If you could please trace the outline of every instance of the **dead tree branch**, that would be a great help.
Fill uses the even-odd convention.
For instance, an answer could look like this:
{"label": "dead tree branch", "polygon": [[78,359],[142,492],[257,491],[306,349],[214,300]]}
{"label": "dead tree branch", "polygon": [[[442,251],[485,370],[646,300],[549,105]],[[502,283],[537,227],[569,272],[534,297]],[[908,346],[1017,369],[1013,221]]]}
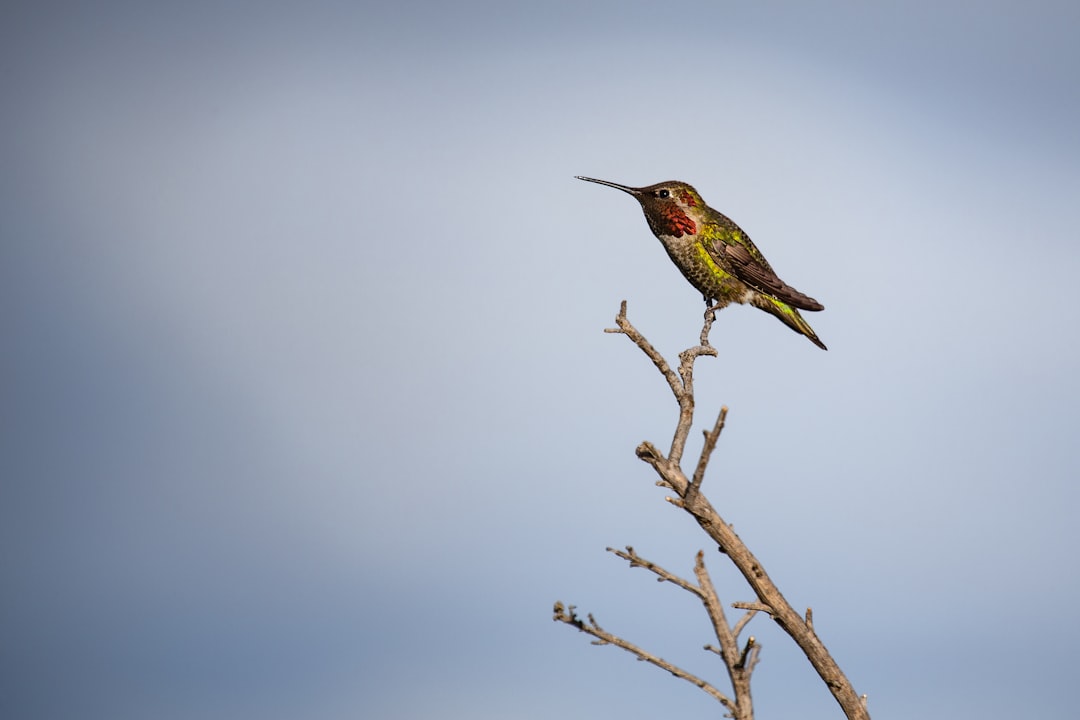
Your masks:
{"label": "dead tree branch", "polygon": [[650,359],[668,383],[680,410],[669,453],[665,455],[650,442],[642,442],[636,449],[637,456],[652,467],[658,476],[657,484],[671,489],[677,495],[666,500],[688,512],[722,552],[727,555],[753,590],[758,602],[735,602],[732,606],[748,611],[732,626],[728,625],[723,608],[704,564],[703,553],[698,553],[694,569],[697,585],[642,558],[628,545],[625,552],[607,549],[630,563],[631,567],[644,567],[658,576],[658,580],[672,583],[700,598],[712,623],[719,647],[704,646],[722,658],[733,688],[733,700],[708,683],[601,629],[590,614],[587,624],[577,617],[573,607],[555,603],[555,619],[597,637],[597,644],[613,644],[700,687],[722,703],[735,720],[753,720],[749,681],[760,649],[752,635],[739,647],[739,634],[757,612],[767,612],[798,645],[835,698],[849,720],[870,720],[865,695],[859,696],[815,632],[810,608],[803,617],[789,604],[760,563],[725,520],[718,513],[700,490],[709,461],[726,422],[727,408],[722,406],[712,430],[705,432],[704,445],[692,476],[688,478],[680,465],[693,421],[695,406],[693,380],[694,363],[698,357],[718,355],[707,339],[715,316],[715,307],[707,308],[698,345],[682,351],[677,371],[627,319],[627,302],[622,301],[615,326],[605,331],[625,335]]}
{"label": "dead tree branch", "polygon": [[[693,418],[693,401],[685,398],[693,389],[685,384],[675,394],[680,407],[680,420],[676,430],[677,442],[672,445],[680,449],[680,456],[670,452],[666,458],[652,443],[644,442],[637,449],[637,456],[654,468],[663,485],[672,489],[679,497],[674,502],[691,515],[699,525],[716,543],[720,551],[727,555],[754,591],[761,604],[780,626],[799,646],[850,720],[870,720],[867,708],[813,629],[811,616],[805,619],[786,600],[761,564],[730,526],[716,511],[706,497],[699,491],[700,483],[687,478],[680,465],[681,451],[685,444],[685,437],[678,442],[679,434],[688,430]],[[695,480],[703,477],[715,441],[707,433],[706,444],[694,475]],[[626,318],[626,307],[624,302],[620,309],[619,326],[629,338],[643,337]],[[714,430],[718,433],[727,417],[723,409]],[[684,408],[689,408],[689,418],[684,418]],[[684,356],[702,347],[684,351]],[[706,327],[710,323],[707,312]]]}

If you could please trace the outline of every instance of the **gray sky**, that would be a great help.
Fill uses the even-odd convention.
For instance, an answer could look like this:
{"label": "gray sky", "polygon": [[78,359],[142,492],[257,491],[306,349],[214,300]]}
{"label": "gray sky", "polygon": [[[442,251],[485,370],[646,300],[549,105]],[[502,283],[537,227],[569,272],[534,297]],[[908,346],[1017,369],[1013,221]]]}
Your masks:
{"label": "gray sky", "polygon": [[[549,620],[554,599],[578,604],[606,627],[720,683],[724,671],[706,652],[708,622],[690,597],[603,552],[621,544],[683,574],[707,539],[669,506],[632,449],[646,438],[666,448],[676,411],[659,374],[624,338],[602,334],[625,297],[635,324],[669,357],[696,340],[702,302],[670,264],[631,198],[572,179],[578,173],[635,185],[684,179],[749,232],[783,278],[827,306],[810,318],[827,354],[757,310],[737,306],[720,313],[712,337],[722,356],[698,366],[699,427],[726,403],[732,412],[704,488],[797,607],[813,606],[818,631],[878,717],[1073,717],[1079,634],[1076,564],[1078,337],[1072,314],[1078,265],[1080,11],[1075,3],[792,4],[692,3],[334,3],[7,5],[0,26],[2,116],[0,219],[0,715],[15,718],[594,718],[715,717],[720,708],[701,692]],[[759,717],[838,718],[838,707],[791,644],[763,617],[750,628],[765,646],[754,686]],[[725,601],[751,599],[715,552],[708,557]]]}

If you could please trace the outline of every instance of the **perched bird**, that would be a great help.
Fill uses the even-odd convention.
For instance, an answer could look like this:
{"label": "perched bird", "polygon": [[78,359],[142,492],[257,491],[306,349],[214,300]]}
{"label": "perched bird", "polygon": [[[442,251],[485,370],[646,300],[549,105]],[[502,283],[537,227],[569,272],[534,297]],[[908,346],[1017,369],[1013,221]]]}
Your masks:
{"label": "perched bird", "polygon": [[576,175],[578,179],[619,189],[633,196],[640,203],[651,230],[661,242],[671,259],[691,284],[703,294],[705,301],[720,309],[733,302],[752,305],[773,315],[795,331],[804,335],[823,350],[828,349],[797,310],[820,311],[824,306],[781,280],[745,232],[728,217],[708,206],[693,187],[675,180],[638,188]]}

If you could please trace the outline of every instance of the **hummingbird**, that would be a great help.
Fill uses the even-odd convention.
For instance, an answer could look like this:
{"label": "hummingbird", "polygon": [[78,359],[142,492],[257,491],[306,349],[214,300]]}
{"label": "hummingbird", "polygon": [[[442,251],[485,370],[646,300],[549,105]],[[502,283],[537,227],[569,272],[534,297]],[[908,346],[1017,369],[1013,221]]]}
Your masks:
{"label": "hummingbird", "polygon": [[670,258],[689,282],[700,292],[713,311],[733,303],[749,304],[773,315],[793,330],[803,335],[823,350],[828,349],[798,311],[821,311],[825,306],[781,280],[747,234],[731,219],[707,205],[693,187],[681,181],[669,181],[643,187],[632,187],[594,178],[574,176],[578,179],[615,188],[631,195],[639,202],[652,232],[662,243]]}

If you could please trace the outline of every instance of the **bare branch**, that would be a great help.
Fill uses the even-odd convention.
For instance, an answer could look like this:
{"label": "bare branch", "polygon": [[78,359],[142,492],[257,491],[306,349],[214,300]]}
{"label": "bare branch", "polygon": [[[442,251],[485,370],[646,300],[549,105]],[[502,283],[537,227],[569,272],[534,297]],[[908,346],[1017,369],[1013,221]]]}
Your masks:
{"label": "bare branch", "polygon": [[[741,654],[737,646],[737,634],[728,626],[723,606],[716,592],[704,562],[704,554],[701,550],[696,554],[694,572],[698,581],[697,585],[669,571],[638,554],[632,546],[626,546],[625,550],[618,550],[610,547],[606,550],[627,561],[631,567],[642,567],[655,574],[659,582],[670,582],[691,593],[702,602],[713,626],[719,646],[706,645],[705,649],[715,653],[722,658],[734,691],[734,698],[727,698],[731,705],[731,717],[741,720],[752,720],[753,714],[750,690],[750,677],[753,667],[746,664],[746,649]],[[626,642],[620,643],[608,636],[590,614],[588,622],[581,621],[576,615],[572,606],[567,610],[557,602],[555,619],[574,626],[598,638],[593,644],[617,644],[636,653]]]}
{"label": "bare branch", "polygon": [[667,486],[671,487],[683,500],[682,506],[730,559],[746,580],[761,602],[760,606],[749,607],[745,604],[736,603],[736,607],[766,611],[799,646],[850,720],[869,720],[869,713],[859,699],[849,681],[813,630],[787,601],[756,558],[729,525],[719,515],[701,492],[689,492],[690,482],[677,464],[666,458],[650,456],[647,460]]}
{"label": "bare branch", "polygon": [[627,301],[623,300],[620,306],[620,310],[616,318],[616,328],[606,328],[605,333],[624,334],[642,350],[666,379],[677,401],[681,401],[684,390],[679,377],[671,368],[667,361],[629,321],[627,317]]}
{"label": "bare branch", "polygon": [[705,313],[704,325],[700,337],[701,342],[698,346],[687,349],[680,353],[679,375],[682,381],[683,393],[677,396],[680,411],[678,423],[673,438],[669,459],[679,465],[692,426],[695,404],[693,371],[696,358],[703,356],[717,357],[718,353],[708,342],[708,334],[715,317],[715,308],[708,308]]}
{"label": "bare branch", "polygon": [[[679,419],[674,433],[670,452],[666,458],[650,443],[642,443],[637,450],[638,456],[652,467],[659,477],[658,483],[673,490],[678,496],[669,500],[690,514],[723,553],[727,554],[754,591],[761,605],[744,609],[768,612],[802,650],[850,720],[869,720],[869,713],[844,674],[812,628],[812,617],[804,618],[789,604],[759,562],[727,522],[723,520],[700,490],[705,468],[713,448],[704,448],[692,481],[687,478],[681,467],[681,460],[694,415],[693,366],[697,358],[704,355],[716,355],[716,350],[707,344],[708,333],[715,318],[715,307],[706,311],[699,346],[690,348],[680,354],[679,383],[674,380],[670,368],[655,359],[655,350],[635,328],[631,337],[640,348],[652,357],[665,376],[679,405]],[[620,329],[633,328],[625,316],[625,303],[619,312]],[[726,419],[726,412],[722,409],[712,435],[717,435]],[[706,445],[709,445],[710,434],[706,435]]]}
{"label": "bare branch", "polygon": [[695,566],[698,586],[638,556],[628,545],[625,552],[608,549],[631,564],[649,569],[662,581],[671,582],[696,595],[704,603],[720,647],[708,645],[704,648],[722,657],[733,686],[734,701],[708,683],[602,629],[591,615],[586,623],[578,618],[573,608],[556,603],[554,619],[573,626],[593,636],[598,644],[613,644],[700,687],[722,703],[737,720],[753,720],[749,688],[750,675],[759,658],[760,647],[752,635],[740,650],[737,646],[739,635],[756,612],[767,612],[799,646],[850,720],[870,720],[865,695],[859,696],[814,631],[812,611],[808,608],[804,618],[789,604],[754,555],[700,491],[704,475],[726,420],[727,408],[722,407],[711,431],[706,431],[704,445],[691,479],[682,471],[682,458],[694,417],[694,366],[698,357],[718,355],[707,339],[718,309],[714,306],[706,309],[699,345],[682,351],[677,372],[627,319],[627,302],[621,303],[615,327],[605,331],[626,335],[650,359],[667,381],[680,410],[670,449],[666,458],[652,442],[642,442],[636,449],[637,456],[652,467],[657,475],[657,484],[671,490],[676,495],[665,499],[690,514],[716,545],[730,559],[756,594],[758,602],[737,602],[732,605],[748,612],[731,628],[699,552]]}
{"label": "bare branch", "polygon": [[656,564],[638,555],[631,546],[626,546],[626,551],[617,550],[609,547],[606,550],[629,562],[631,567],[644,567],[658,576],[658,580],[662,582],[666,581],[674,584],[693,594],[697,597],[703,599],[702,589],[694,585],[688,581],[668,571]]}
{"label": "bare branch", "polygon": [[676,677],[681,678],[700,688],[722,704],[733,714],[738,710],[736,704],[711,684],[687,671],[652,654],[618,636],[604,631],[590,614],[586,623],[577,616],[573,605],[565,606],[560,602],[555,602],[553,620],[570,625],[596,638],[598,644],[610,644],[621,648],[634,655],[639,659],[669,672]]}
{"label": "bare branch", "polygon": [[604,329],[609,333],[624,334],[645,353],[665,378],[679,406],[679,418],[668,457],[677,464],[680,462],[692,424],[694,411],[693,366],[699,356],[717,356],[717,350],[708,344],[707,337],[715,316],[715,307],[706,311],[703,329],[700,337],[702,341],[700,345],[686,350],[680,353],[680,365],[676,374],[666,360],[630,322],[627,317],[627,304],[625,300],[620,303],[620,310],[616,318],[616,328]]}
{"label": "bare branch", "polygon": [[721,653],[729,667],[734,663],[728,661],[733,659],[735,637],[727,623],[723,607],[718,597],[704,563],[704,553],[700,551],[696,554],[695,567],[695,575],[700,586],[700,594],[720,646]]}
{"label": "bare branch", "polygon": [[740,656],[737,647],[737,633],[728,625],[722,603],[720,601],[704,562],[704,552],[700,551],[696,554],[695,575],[702,590],[703,602],[719,643],[719,653],[723,660],[734,692],[735,700],[741,711],[736,714],[737,718],[752,718],[753,714],[750,686],[752,667],[747,667],[745,661],[745,652]]}
{"label": "bare branch", "polygon": [[700,486],[703,480],[706,467],[726,422],[726,418],[728,410],[727,406],[722,406],[712,431],[704,431],[704,443],[698,463],[691,481],[691,491],[696,491]]}

